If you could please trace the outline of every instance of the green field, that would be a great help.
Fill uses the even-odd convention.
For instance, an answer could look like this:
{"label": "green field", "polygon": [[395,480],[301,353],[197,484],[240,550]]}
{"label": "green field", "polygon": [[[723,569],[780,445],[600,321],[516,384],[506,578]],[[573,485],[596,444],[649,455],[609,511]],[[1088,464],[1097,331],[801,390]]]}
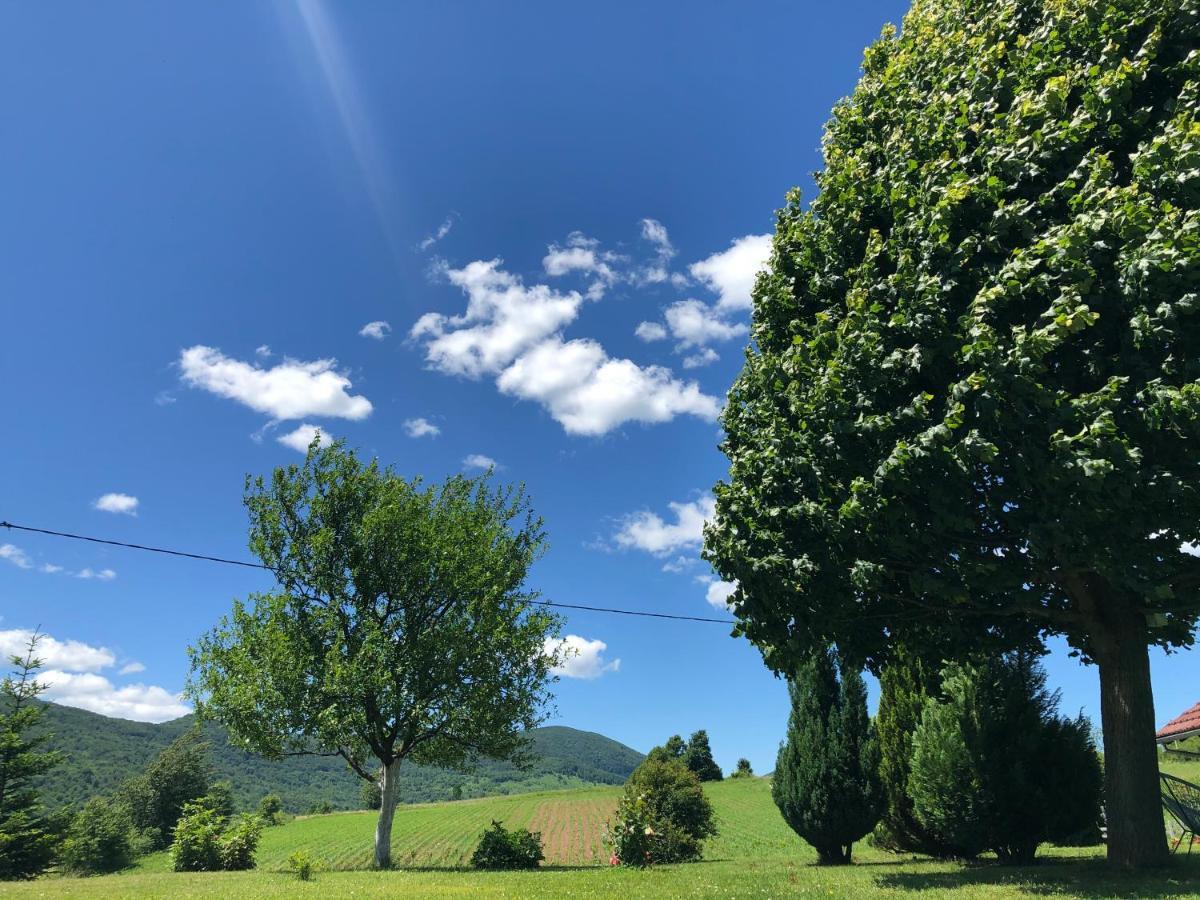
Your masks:
{"label": "green field", "polygon": [[[367,872],[375,815],[367,813],[344,813],[305,818],[265,831],[256,872],[176,875],[166,854],[150,856],[131,872],[91,879],[44,878],[36,882],[0,887],[0,897],[203,897],[244,898],[297,896],[416,897],[831,897],[905,896],[973,898],[1053,895],[1067,897],[1200,897],[1200,854],[1176,861],[1169,870],[1152,876],[1114,876],[1104,865],[1101,848],[1044,850],[1045,860],[1029,868],[1002,867],[986,862],[968,865],[893,856],[859,844],[855,865],[847,868],[815,867],[815,853],[788,829],[773,806],[767,781],[747,778],[707,786],[719,820],[720,834],[707,845],[705,862],[640,871],[607,867],[599,829],[614,807],[620,789],[605,787],[402,807],[396,817],[393,855],[401,871]],[[477,873],[463,868],[480,832],[494,817],[510,825],[542,830],[548,860],[542,871],[526,873]],[[302,884],[284,871],[287,855],[303,847],[324,860],[331,869]],[[1180,776],[1196,778],[1200,765],[1185,763],[1170,766]]]}

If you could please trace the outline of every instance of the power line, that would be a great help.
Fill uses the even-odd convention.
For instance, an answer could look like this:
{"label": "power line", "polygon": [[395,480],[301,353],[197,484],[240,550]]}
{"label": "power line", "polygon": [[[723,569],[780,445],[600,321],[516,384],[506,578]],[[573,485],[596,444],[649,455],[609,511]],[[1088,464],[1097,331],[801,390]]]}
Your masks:
{"label": "power line", "polygon": [[[270,567],[260,563],[150,546],[16,524],[6,521],[0,521],[0,528],[14,530],[162,554],[171,556],[264,570],[273,571]],[[732,625],[736,624],[733,620],[596,606],[563,603],[537,600],[532,603],[549,607],[670,620]]]}

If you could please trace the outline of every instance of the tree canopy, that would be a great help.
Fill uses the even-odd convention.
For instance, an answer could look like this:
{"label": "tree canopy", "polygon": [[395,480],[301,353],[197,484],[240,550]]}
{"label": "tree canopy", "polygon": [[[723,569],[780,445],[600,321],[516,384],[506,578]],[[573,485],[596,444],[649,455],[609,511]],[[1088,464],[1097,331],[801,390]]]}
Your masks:
{"label": "tree canopy", "polygon": [[725,579],[739,584],[731,600],[740,627],[778,672],[828,644],[878,670],[897,641],[955,656],[980,643],[1014,647],[1056,633],[1100,667],[1111,860],[1130,866],[1162,862],[1167,854],[1157,792],[1147,645],[1191,646],[1200,604],[1200,403],[1200,79],[1200,2],[1189,0],[917,0],[898,34],[890,29],[864,56],[862,80],[826,126],[817,196],[807,209],[794,191],[780,212],[770,267],[755,287],[751,348],[723,415],[731,477],[716,488],[717,513],[706,534],[707,556]]}
{"label": "tree canopy", "polygon": [[405,479],[374,461],[365,464],[339,443],[321,449],[314,441],[303,465],[276,469],[271,479],[246,479],[252,550],[275,575],[278,589],[235,602],[232,614],[192,650],[190,692],[204,712],[223,722],[234,739],[270,758],[309,752],[337,753],[367,781],[383,770],[375,859],[380,868],[390,865],[390,836],[399,766],[405,760],[448,767],[467,767],[475,757],[522,759],[527,731],[540,722],[556,657],[545,649],[559,622],[524,585],[529,568],[544,550],[544,531],[521,488],[492,488],[490,472],[473,479],[457,475],[434,487]]}

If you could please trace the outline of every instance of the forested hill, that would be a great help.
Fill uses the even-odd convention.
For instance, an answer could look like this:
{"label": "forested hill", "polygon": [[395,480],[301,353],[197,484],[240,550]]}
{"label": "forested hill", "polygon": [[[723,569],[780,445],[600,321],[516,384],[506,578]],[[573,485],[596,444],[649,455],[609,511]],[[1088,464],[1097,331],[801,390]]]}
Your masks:
{"label": "forested hill", "polygon": [[[402,767],[402,798],[405,803],[452,799],[457,786],[466,797],[623,782],[644,755],[599,734],[554,725],[531,731],[535,761],[531,770],[522,772],[506,762],[482,761],[471,775],[412,765]],[[53,734],[51,746],[65,752],[69,760],[43,779],[43,802],[53,809],[113,790],[124,779],[138,773],[156,753],[195,724],[192,715],[158,725],[117,719],[51,703],[46,705],[45,727]],[[252,808],[265,793],[279,793],[288,811],[303,812],[324,801],[336,809],[359,809],[362,780],[349,772],[340,758],[300,757],[273,763],[230,745],[223,729],[209,722],[203,729],[210,744],[217,778],[231,780],[239,808]]]}

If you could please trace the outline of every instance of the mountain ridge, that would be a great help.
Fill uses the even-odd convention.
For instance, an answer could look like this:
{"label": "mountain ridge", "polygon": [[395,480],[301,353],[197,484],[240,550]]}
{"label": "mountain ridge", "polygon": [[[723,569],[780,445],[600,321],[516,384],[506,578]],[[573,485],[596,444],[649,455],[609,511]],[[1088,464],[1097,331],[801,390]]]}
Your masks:
{"label": "mountain ridge", "polygon": [[[644,755],[599,733],[553,724],[530,731],[534,760],[527,771],[501,761],[481,760],[472,772],[464,773],[413,764],[401,766],[401,802],[413,803],[595,785],[622,783]],[[92,796],[112,792],[125,779],[137,774],[158,752],[197,723],[194,714],[157,724],[110,717],[82,709],[46,702],[42,728],[52,736],[48,747],[64,751],[68,760],[41,779],[42,800],[49,809],[80,804]],[[350,772],[340,758],[305,756],[271,762],[232,745],[224,728],[208,721],[201,728],[210,745],[216,780],[231,780],[236,806],[251,810],[265,793],[279,793],[286,810],[301,813],[326,803],[333,809],[359,809],[363,780]]]}

